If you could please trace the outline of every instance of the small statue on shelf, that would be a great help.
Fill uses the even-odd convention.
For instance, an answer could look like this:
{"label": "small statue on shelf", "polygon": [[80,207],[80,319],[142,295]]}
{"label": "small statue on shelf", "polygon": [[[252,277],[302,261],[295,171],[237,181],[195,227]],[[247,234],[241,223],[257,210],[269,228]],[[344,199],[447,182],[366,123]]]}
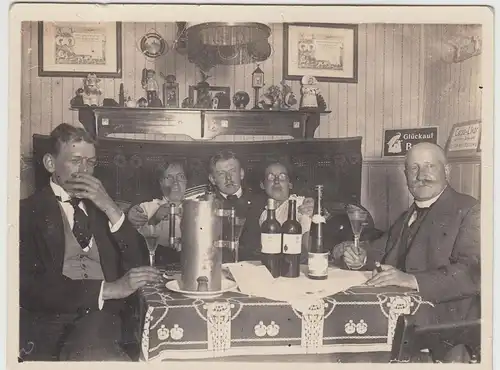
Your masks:
{"label": "small statue on shelf", "polygon": [[303,76],[301,83],[301,93],[300,110],[305,110],[326,111],[326,103],[324,99],[321,94],[319,87],[317,87],[317,79],[313,76]]}
{"label": "small statue on shelf", "polygon": [[154,101],[156,101],[158,93],[158,84],[155,79],[155,71],[151,69],[143,68],[142,73],[142,78],[141,82],[142,86],[146,91],[146,97],[148,105],[152,105]]}
{"label": "small statue on shelf", "polygon": [[249,94],[244,91],[239,91],[234,94],[233,99],[233,104],[235,105],[236,109],[245,109],[248,104],[250,100]]}
{"label": "small statue on shelf", "polygon": [[128,98],[126,102],[125,101],[125,106],[129,108],[133,108],[136,107],[136,103],[132,100],[130,96],[128,96]]}
{"label": "small statue on shelf", "polygon": [[281,91],[279,87],[275,85],[273,85],[268,88],[266,92],[262,97],[259,102],[259,106],[263,109],[270,110],[280,110],[281,106]]}
{"label": "small statue on shelf", "polygon": [[95,73],[90,73],[87,77],[83,79],[84,86],[83,91],[83,104],[90,106],[99,106],[99,98],[102,93],[102,91],[99,85],[101,80],[97,77]]}

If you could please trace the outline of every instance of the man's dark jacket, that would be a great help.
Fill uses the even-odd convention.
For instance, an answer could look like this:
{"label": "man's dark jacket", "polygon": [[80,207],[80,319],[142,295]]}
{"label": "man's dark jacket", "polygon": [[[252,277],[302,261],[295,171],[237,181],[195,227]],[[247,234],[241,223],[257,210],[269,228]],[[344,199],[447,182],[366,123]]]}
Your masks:
{"label": "man's dark jacket", "polygon": [[[22,308],[34,312],[59,313],[76,313],[81,309],[98,309],[98,298],[101,286],[101,280],[72,280],[62,274],[65,249],[65,240],[62,215],[58,202],[50,186],[48,186],[20,202],[20,304]],[[110,231],[107,216],[90,201],[85,201],[91,230],[98,248],[103,273],[106,281],[111,282],[123,276],[125,272],[134,267],[145,265],[144,260],[146,247],[143,240],[126,218],[118,231],[114,233]],[[107,300],[103,309],[115,311],[121,309],[122,300]]]}

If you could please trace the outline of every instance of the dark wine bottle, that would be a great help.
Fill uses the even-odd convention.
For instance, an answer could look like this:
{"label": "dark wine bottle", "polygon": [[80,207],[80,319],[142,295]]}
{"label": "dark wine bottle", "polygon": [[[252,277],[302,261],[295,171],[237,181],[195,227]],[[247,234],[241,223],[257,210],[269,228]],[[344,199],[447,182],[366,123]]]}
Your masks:
{"label": "dark wine bottle", "polygon": [[302,241],[302,228],[296,217],[296,200],[290,199],[288,206],[288,219],[282,224],[282,241],[283,245],[282,250],[283,254],[281,264],[281,276],[285,277],[294,278],[299,277],[300,273],[300,261]]}
{"label": "dark wine bottle", "polygon": [[282,241],[281,226],[279,222],[277,221],[275,213],[275,203],[274,199],[268,199],[267,206],[267,218],[262,224],[260,229],[261,231],[261,260],[263,265],[265,265],[275,279],[280,276],[281,249]]}
{"label": "dark wine bottle", "polygon": [[312,279],[319,280],[327,279],[328,275],[328,252],[324,250],[323,239],[323,227],[325,223],[325,218],[323,214],[322,203],[322,199],[323,185],[318,185],[314,188],[317,190],[317,194],[315,202],[315,208],[311,223],[310,234],[310,238],[308,258],[308,277]]}

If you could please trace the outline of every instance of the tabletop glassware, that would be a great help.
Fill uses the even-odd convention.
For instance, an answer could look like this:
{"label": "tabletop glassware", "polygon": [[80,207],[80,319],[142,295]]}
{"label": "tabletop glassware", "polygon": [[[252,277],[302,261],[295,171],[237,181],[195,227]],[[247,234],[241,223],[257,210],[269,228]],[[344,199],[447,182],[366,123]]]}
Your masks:
{"label": "tabletop glassware", "polygon": [[222,218],[222,238],[221,242],[223,263],[232,262],[239,262],[239,242],[246,220],[246,218],[236,216],[234,209],[229,210],[225,209],[219,210],[219,214]]}
{"label": "tabletop glassware", "polygon": [[146,242],[149,253],[150,266],[154,267],[155,263],[155,258],[156,250],[158,246],[158,241],[160,234],[160,229],[155,225],[146,224],[139,231],[143,236]]}
{"label": "tabletop glassware", "polygon": [[362,231],[364,227],[368,225],[367,219],[368,221],[368,212],[360,208],[353,205],[347,205],[346,209],[352,229],[354,236],[354,240],[355,250],[358,255],[359,253],[359,242]]}

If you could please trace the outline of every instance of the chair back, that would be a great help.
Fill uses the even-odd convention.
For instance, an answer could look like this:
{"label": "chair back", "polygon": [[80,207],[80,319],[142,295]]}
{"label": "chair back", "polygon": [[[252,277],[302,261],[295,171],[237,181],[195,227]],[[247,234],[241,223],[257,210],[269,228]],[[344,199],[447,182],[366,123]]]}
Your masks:
{"label": "chair back", "polygon": [[415,324],[415,318],[408,315],[402,315],[398,318],[391,353],[391,362],[411,362],[412,357],[416,356],[424,349],[428,349],[434,362],[443,362],[448,352],[454,347],[458,345],[464,345],[470,357],[470,363],[480,363],[481,335],[481,324],[479,319],[457,322],[424,326],[419,326]]}

